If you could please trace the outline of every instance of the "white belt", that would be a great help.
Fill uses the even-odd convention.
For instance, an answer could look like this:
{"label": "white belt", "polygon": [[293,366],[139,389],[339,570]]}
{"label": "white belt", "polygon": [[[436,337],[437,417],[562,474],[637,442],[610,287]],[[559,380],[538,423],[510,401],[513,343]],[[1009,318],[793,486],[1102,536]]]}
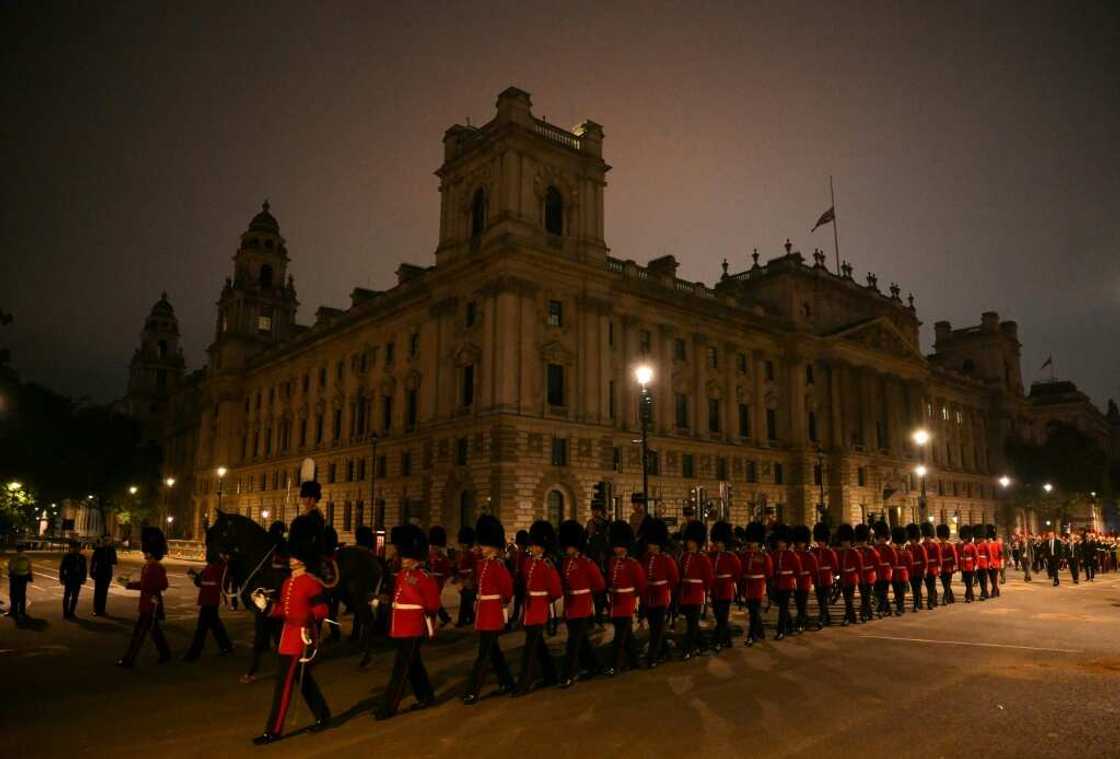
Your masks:
{"label": "white belt", "polygon": [[487,595],[479,595],[477,598],[478,601],[501,600],[501,596],[497,594],[489,594]]}
{"label": "white belt", "polygon": [[637,590],[633,587],[626,587],[624,588],[617,588],[612,590],[612,592],[618,594],[629,593],[633,593]]}
{"label": "white belt", "polygon": [[847,573],[854,573],[860,571],[855,568],[844,568],[841,570]]}
{"label": "white belt", "polygon": [[778,574],[785,575],[793,574],[793,570],[783,570],[778,572]]}
{"label": "white belt", "polygon": [[445,576],[444,573],[437,573],[433,572],[431,573],[433,577],[441,577]]}
{"label": "white belt", "polygon": [[668,585],[668,580],[658,580],[654,581],[650,581],[648,584],[652,586]]}
{"label": "white belt", "polygon": [[548,591],[529,591],[528,595],[532,597],[536,597],[545,596],[549,595]]}
{"label": "white belt", "polygon": [[766,575],[762,574],[753,574],[749,575],[745,575],[747,579],[764,579]]}
{"label": "white belt", "polygon": [[576,589],[568,591],[568,595],[579,595],[588,594],[592,592],[588,587],[583,589]]}
{"label": "white belt", "polygon": [[721,574],[715,576],[715,579],[728,579],[732,578],[732,574]]}
{"label": "white belt", "polygon": [[391,605],[393,610],[424,610],[424,606],[417,604],[399,603],[395,602]]}
{"label": "white belt", "polygon": [[830,566],[826,565],[824,566],[820,566],[818,569],[821,571],[827,570],[831,570],[833,568]]}
{"label": "white belt", "polygon": [[798,574],[801,576],[807,576],[812,574],[811,570],[804,570],[806,571],[802,571]]}
{"label": "white belt", "polygon": [[702,579],[689,578],[685,578],[682,582],[693,583],[703,583]]}
{"label": "white belt", "polygon": [[471,574],[473,570],[469,569],[460,569],[459,571],[458,569],[458,574]]}

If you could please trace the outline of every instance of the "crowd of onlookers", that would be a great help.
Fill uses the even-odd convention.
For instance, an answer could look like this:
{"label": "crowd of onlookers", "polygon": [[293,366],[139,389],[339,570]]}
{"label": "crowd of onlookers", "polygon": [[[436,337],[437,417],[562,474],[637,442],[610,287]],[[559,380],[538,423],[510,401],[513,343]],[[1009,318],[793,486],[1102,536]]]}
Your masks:
{"label": "crowd of onlookers", "polygon": [[1120,536],[1114,533],[1104,533],[1085,530],[1079,533],[1058,533],[1051,531],[1038,534],[1026,532],[1018,532],[1011,538],[1010,553],[1014,567],[1024,572],[1025,580],[1030,581],[1033,575],[1045,572],[1054,585],[1060,584],[1060,573],[1068,569],[1075,584],[1083,577],[1088,581],[1093,581],[1096,574],[1117,571],[1120,551]]}

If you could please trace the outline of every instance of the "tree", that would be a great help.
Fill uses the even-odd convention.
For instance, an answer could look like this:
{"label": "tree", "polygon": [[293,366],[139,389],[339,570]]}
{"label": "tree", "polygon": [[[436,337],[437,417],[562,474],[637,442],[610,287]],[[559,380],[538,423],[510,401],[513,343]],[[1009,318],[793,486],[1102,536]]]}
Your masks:
{"label": "tree", "polygon": [[[1111,492],[1109,464],[1107,455],[1093,439],[1072,425],[1060,422],[1054,422],[1049,425],[1046,441],[1040,444],[1019,440],[1008,442],[1007,454],[1017,486],[1010,500],[1012,505],[1034,507],[1041,517],[1050,519],[1057,526],[1065,523],[1070,515],[1084,510],[1096,497],[1090,494],[1103,494]],[[1048,482],[1052,487],[1051,492],[1047,493],[1043,487]]]}

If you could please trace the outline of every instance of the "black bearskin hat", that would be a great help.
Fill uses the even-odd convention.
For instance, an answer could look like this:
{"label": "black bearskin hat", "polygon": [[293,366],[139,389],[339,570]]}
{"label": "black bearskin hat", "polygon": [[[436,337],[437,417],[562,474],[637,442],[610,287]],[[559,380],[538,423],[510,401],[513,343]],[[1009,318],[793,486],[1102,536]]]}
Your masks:
{"label": "black bearskin hat", "polygon": [[663,520],[647,515],[644,519],[640,530],[644,541],[648,544],[657,545],[663,548],[669,543],[669,533],[668,528]]}
{"label": "black bearskin hat", "polygon": [[583,526],[578,522],[574,520],[565,520],[560,524],[558,537],[561,548],[573,547],[582,552],[586,539],[586,532]]}
{"label": "black bearskin hat", "polygon": [[520,547],[524,547],[529,545],[529,534],[527,530],[521,529],[516,532],[515,539],[515,544]]}
{"label": "black bearskin hat", "polygon": [[789,526],[783,523],[776,523],[772,529],[772,540],[776,543],[780,541],[786,543],[788,546],[791,542],[792,532]]}
{"label": "black bearskin hat", "polygon": [[462,526],[457,535],[458,543],[465,545],[474,546],[476,537],[474,528],[467,526]]}
{"label": "black bearskin hat", "polygon": [[905,528],[906,539],[915,541],[919,540],[922,534],[922,531],[916,523],[909,523]]}
{"label": "black bearskin hat", "polygon": [[891,529],[885,521],[880,520],[874,523],[873,529],[876,539],[890,539],[891,535]]}
{"label": "black bearskin hat", "polygon": [[807,525],[799,524],[793,527],[792,534],[793,542],[798,543],[809,544],[811,537],[811,533],[810,529]]}
{"label": "black bearskin hat", "polygon": [[762,543],[765,539],[765,526],[760,522],[754,521],[747,524],[745,530],[746,542],[751,543]]}
{"label": "black bearskin hat", "polygon": [[710,539],[714,542],[718,542],[722,543],[726,546],[734,542],[734,533],[731,524],[725,521],[718,521],[712,525],[710,533]]}
{"label": "black bearskin hat", "polygon": [[633,529],[627,521],[621,520],[617,520],[610,523],[608,531],[609,544],[611,548],[630,548],[634,541],[634,536]]}
{"label": "black bearskin hat", "polygon": [[391,540],[401,557],[419,561],[426,561],[428,557],[428,541],[423,529],[410,523],[394,527],[391,532]]}
{"label": "black bearskin hat", "polygon": [[869,526],[865,523],[860,523],[854,526],[854,539],[858,542],[865,542],[870,538],[871,530]]}
{"label": "black bearskin hat", "polygon": [[556,532],[551,522],[544,520],[537,520],[532,524],[528,534],[528,539],[530,544],[542,547],[547,552],[551,551],[554,547],[556,543]]}
{"label": "black bearskin hat", "polygon": [[830,531],[828,525],[822,522],[818,522],[813,529],[813,539],[818,542],[828,542],[830,538]]}
{"label": "black bearskin hat", "polygon": [[986,527],[986,535],[988,539],[993,540],[997,538],[997,532],[996,528],[994,524],[988,524]]}
{"label": "black bearskin hat", "polygon": [[838,526],[836,535],[839,542],[852,542],[854,539],[854,529],[852,525],[848,523],[843,523]]}
{"label": "black bearskin hat", "polygon": [[983,524],[977,524],[973,526],[973,535],[974,539],[978,540],[982,540],[986,539],[986,526]]}
{"label": "black bearskin hat", "polygon": [[428,537],[429,545],[437,547],[446,547],[447,543],[447,536],[445,528],[440,525],[432,525],[429,530]]}
{"label": "black bearskin hat", "polygon": [[289,555],[307,565],[317,565],[323,549],[323,535],[322,522],[308,515],[300,515],[293,520],[290,527],[288,541]]}
{"label": "black bearskin hat", "polygon": [[932,538],[935,534],[935,529],[933,524],[928,521],[923,521],[920,525],[920,533],[923,538]]}
{"label": "black bearskin hat", "polygon": [[[891,539],[893,543],[900,546],[906,542],[907,538],[907,529],[901,526],[894,526],[891,531]],[[915,524],[915,533],[917,532]]]}
{"label": "black bearskin hat", "polygon": [[374,546],[374,534],[372,528],[367,525],[361,525],[355,532],[355,543],[359,546],[372,550]]}
{"label": "black bearskin hat", "polygon": [[973,531],[971,525],[962,525],[959,530],[959,536],[962,541],[968,541],[972,539],[973,535]]}
{"label": "black bearskin hat", "polygon": [[686,542],[691,541],[702,547],[705,544],[707,536],[707,528],[702,522],[696,521],[690,521],[685,526],[683,532],[683,538]]}
{"label": "black bearskin hat", "polygon": [[270,524],[268,531],[270,535],[275,539],[282,539],[287,529],[287,525],[281,520],[275,520]]}
{"label": "black bearskin hat", "polygon": [[483,514],[477,520],[475,529],[478,545],[501,549],[506,547],[504,527],[497,518],[489,514]]}
{"label": "black bearskin hat", "polygon": [[946,540],[950,538],[951,532],[949,526],[943,523],[937,525],[936,530],[936,536],[940,539]]}
{"label": "black bearskin hat", "polygon": [[300,498],[312,498],[316,501],[319,501],[321,497],[321,485],[316,481],[310,480],[302,483],[300,487]]}
{"label": "black bearskin hat", "polygon": [[141,544],[143,553],[148,554],[157,559],[162,559],[167,553],[168,548],[164,533],[157,527],[149,526],[143,528],[141,534]]}
{"label": "black bearskin hat", "polygon": [[735,526],[733,529],[733,533],[736,539],[740,541],[746,541],[746,536],[745,529],[741,526]]}

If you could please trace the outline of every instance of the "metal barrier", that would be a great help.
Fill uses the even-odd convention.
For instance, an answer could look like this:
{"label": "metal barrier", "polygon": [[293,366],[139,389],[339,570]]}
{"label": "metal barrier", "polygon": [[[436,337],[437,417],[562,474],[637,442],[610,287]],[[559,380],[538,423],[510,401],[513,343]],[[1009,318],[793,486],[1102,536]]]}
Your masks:
{"label": "metal barrier", "polygon": [[205,561],[206,557],[206,548],[204,543],[199,541],[185,540],[168,540],[168,555],[175,558]]}

